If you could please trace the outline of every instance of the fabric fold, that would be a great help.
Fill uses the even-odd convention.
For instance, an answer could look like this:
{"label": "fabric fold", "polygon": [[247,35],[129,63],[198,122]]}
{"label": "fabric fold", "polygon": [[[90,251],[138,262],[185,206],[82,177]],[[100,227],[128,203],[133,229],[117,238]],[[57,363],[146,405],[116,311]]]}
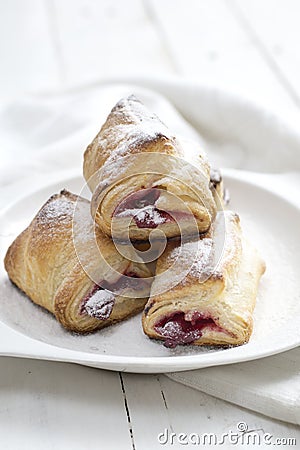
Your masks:
{"label": "fabric fold", "polygon": [[175,373],[166,374],[170,379],[213,396],[276,419],[300,425],[300,349],[297,348],[281,354],[258,360],[242,363]]}

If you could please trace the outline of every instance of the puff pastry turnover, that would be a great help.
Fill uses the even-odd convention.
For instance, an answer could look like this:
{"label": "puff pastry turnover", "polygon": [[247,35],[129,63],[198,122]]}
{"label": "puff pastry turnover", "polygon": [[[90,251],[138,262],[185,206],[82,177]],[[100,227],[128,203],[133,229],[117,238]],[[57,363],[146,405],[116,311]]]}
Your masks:
{"label": "puff pastry turnover", "polygon": [[210,187],[210,169],[206,156],[197,144],[180,141],[173,136],[165,125],[140,102],[133,96],[120,100],[111,111],[100,131],[86,150],[84,156],[84,176],[93,194],[91,203],[92,213],[103,232],[116,238],[122,239],[128,235],[132,240],[146,240],[153,229],[161,229],[166,237],[173,237],[185,233],[194,234],[207,231],[215,215],[216,207]]}
{"label": "puff pastry turnover", "polygon": [[[145,332],[149,337],[163,340],[167,347],[174,347],[178,344],[209,345],[238,345],[246,343],[249,339],[252,332],[253,323],[252,314],[255,306],[259,280],[265,269],[265,265],[256,251],[252,246],[242,235],[238,216],[230,211],[218,213],[216,220],[209,233],[201,239],[184,244],[180,253],[178,243],[169,243],[167,248],[158,261],[156,271],[156,277],[151,289],[151,295],[143,313],[143,327]],[[172,279],[179,282],[168,290],[168,285]],[[194,261],[189,268],[187,261]],[[186,269],[186,276],[181,275]]]}
{"label": "puff pastry turnover", "polygon": [[[5,259],[5,268],[12,282],[18,286],[35,303],[49,310],[65,328],[81,333],[90,332],[124,319],[142,310],[145,304],[149,291],[149,285],[145,279],[151,275],[146,265],[128,261],[118,253],[112,241],[95,226],[91,218],[89,201],[63,190],[60,194],[53,195],[40,210],[26,230],[21,233],[8,249]],[[101,251],[101,258],[98,247]]]}

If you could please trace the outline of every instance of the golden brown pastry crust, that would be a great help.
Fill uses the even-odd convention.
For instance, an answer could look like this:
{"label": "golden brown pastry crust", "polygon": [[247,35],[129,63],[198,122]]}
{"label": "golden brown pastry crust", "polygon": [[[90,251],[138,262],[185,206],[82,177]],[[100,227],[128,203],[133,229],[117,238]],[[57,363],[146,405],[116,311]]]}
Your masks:
{"label": "golden brown pastry crust", "polygon": [[[141,103],[133,95],[120,101],[112,110],[103,126],[93,141],[87,148],[84,155],[84,176],[93,194],[92,201],[92,213],[103,232],[110,236],[112,235],[112,221],[116,222],[113,231],[114,237],[121,239],[126,235],[129,227],[129,238],[136,240],[146,240],[149,236],[150,228],[139,228],[133,219],[129,226],[127,220],[115,213],[119,205],[132,194],[142,189],[155,188],[161,189],[160,198],[155,204],[160,211],[167,205],[170,209],[170,195],[179,199],[174,208],[181,211],[180,200],[184,203],[196,220],[196,227],[201,232],[208,230],[215,214],[216,206],[211,192],[209,188],[209,164],[201,149],[193,148],[191,152],[186,152],[187,146],[195,148],[196,144],[180,141],[173,136],[165,125]],[[175,220],[167,223],[159,223],[156,228],[161,229],[167,237],[180,236],[180,230]],[[180,219],[182,231],[190,233],[191,221],[188,217],[187,220]],[[189,160],[191,164],[187,164],[189,154]],[[101,168],[101,175],[97,172]]]}
{"label": "golden brown pastry crust", "polygon": [[[218,214],[217,218],[212,230],[202,240],[184,244],[187,250],[183,257],[194,257],[195,261],[187,275],[182,280],[181,271],[184,264],[184,260],[174,266],[173,278],[178,276],[179,283],[174,287],[163,292],[166,277],[157,277],[171,267],[179,248],[177,243],[170,243],[164,253],[158,261],[156,269],[156,277],[151,289],[151,295],[145,308],[142,321],[144,330],[148,337],[172,341],[168,336],[168,332],[163,337],[157,324],[164,324],[166,319],[176,313],[181,313],[181,318],[188,322],[194,320],[197,324],[197,316],[214,321],[201,330],[202,335],[189,343],[196,345],[240,345],[248,342],[252,332],[253,324],[252,316],[256,301],[259,280],[265,269],[265,264],[250,243],[242,236],[238,216],[230,211]],[[222,232],[222,216],[226,230],[224,248],[221,256],[215,253],[214,244]],[[176,345],[176,335],[172,336]]]}
{"label": "golden brown pastry crust", "polygon": [[[82,301],[96,284],[87,274],[77,256],[78,251],[82,252],[91,273],[96,274],[111,283],[116,281],[116,274],[109,275],[106,268],[92,249],[94,240],[94,230],[97,242],[101,247],[101,252],[105,261],[121,274],[130,272],[142,277],[147,277],[151,275],[146,265],[131,262],[122,257],[116,250],[112,241],[93,224],[90,214],[90,205],[88,201],[64,190],[59,194],[53,195],[40,210],[27,228],[15,240],[8,249],[5,259],[5,268],[12,282],[18,286],[35,303],[49,310],[65,328],[81,333],[90,332],[124,319],[142,310],[146,300],[145,298],[129,298],[125,296],[115,295],[115,303],[109,317],[103,321],[81,312]],[[73,232],[73,217],[76,203],[80,214],[74,216],[75,226],[79,227],[79,235],[75,238]],[[74,244],[76,238],[76,249]]]}

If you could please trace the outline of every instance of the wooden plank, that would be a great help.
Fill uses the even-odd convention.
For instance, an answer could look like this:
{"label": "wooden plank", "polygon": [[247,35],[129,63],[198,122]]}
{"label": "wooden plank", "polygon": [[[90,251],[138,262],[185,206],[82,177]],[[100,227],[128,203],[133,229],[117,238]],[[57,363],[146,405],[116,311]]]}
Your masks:
{"label": "wooden plank", "polygon": [[122,376],[129,414],[132,427],[133,439],[136,450],[153,450],[159,448],[158,436],[165,428],[169,429],[173,429],[169,414],[168,408],[165,402],[164,395],[160,382],[159,376],[155,375],[145,375],[127,374],[123,373]]}
{"label": "wooden plank", "polygon": [[55,51],[53,46],[49,28],[49,24],[44,1],[36,0],[28,0],[25,2],[21,0],[12,0],[1,3],[0,26],[0,58],[1,62],[0,81],[0,95],[1,99],[10,99],[26,91],[36,91],[48,88],[58,87],[60,81],[59,70],[57,65]]}
{"label": "wooden plank", "polygon": [[177,67],[181,74],[209,83],[217,84],[227,89],[249,97],[272,108],[287,109],[294,107],[293,101],[253,42],[250,36],[228,6],[226,0],[163,0],[147,0],[149,6],[152,10],[159,27],[164,30],[165,38]]}
{"label": "wooden plank", "polygon": [[131,0],[124,2],[113,2],[106,0],[100,2],[87,0],[54,0],[57,33],[61,57],[64,65],[65,84],[74,84],[88,82],[113,76],[149,74],[164,73],[173,73],[173,66],[161,42],[158,34],[150,18],[145,11],[141,0]]}
{"label": "wooden plank", "polygon": [[[144,375],[122,374],[123,381],[131,424],[135,449],[140,450],[146,448],[150,450],[159,448],[158,436],[163,432],[162,442],[167,435],[169,440],[165,447],[179,449],[184,447],[178,442],[179,433],[183,433],[189,436],[194,433],[201,435],[205,433],[214,433],[219,440],[221,435],[230,431],[234,433],[239,431],[237,427],[238,423],[243,422],[252,430],[256,431],[262,439],[263,433],[270,433],[275,437],[300,438],[299,431],[296,426],[279,422],[223,401],[175,382],[162,375]],[[171,433],[175,433],[174,442],[170,443]]]}
{"label": "wooden plank", "polygon": [[300,56],[299,52],[300,32],[299,24],[300,8],[300,4],[298,0],[228,0],[228,4],[232,7],[233,11],[248,28],[250,33],[260,49],[261,53],[265,55],[270,67],[276,74],[296,102],[300,107]]}
{"label": "wooden plank", "polygon": [[1,395],[0,412],[0,419],[1,449],[10,450],[20,449],[25,450],[33,450],[38,449],[49,450],[70,449],[74,450],[93,449],[111,449],[128,450],[132,448],[122,394],[117,373],[88,368],[78,365],[8,358],[1,357],[0,362],[0,391]]}

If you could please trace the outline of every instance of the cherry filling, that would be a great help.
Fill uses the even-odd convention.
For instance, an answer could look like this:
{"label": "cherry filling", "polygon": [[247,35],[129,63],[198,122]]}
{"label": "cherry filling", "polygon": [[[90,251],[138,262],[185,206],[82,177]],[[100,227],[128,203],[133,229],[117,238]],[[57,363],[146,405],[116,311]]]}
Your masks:
{"label": "cherry filling", "polygon": [[169,348],[174,348],[178,345],[191,343],[198,339],[202,336],[202,330],[207,327],[209,327],[217,330],[221,330],[212,318],[204,316],[204,315],[198,312],[189,313],[185,314],[184,312],[177,312],[173,314],[165,317],[158,322],[156,324],[154,328],[158,334],[165,338],[164,345]]}
{"label": "cherry filling", "polygon": [[140,278],[139,277],[135,272],[129,272],[125,271],[123,275],[121,275],[119,279],[114,283],[109,283],[105,281],[104,280],[101,284],[104,289],[107,289],[113,292],[116,291],[124,290],[128,288],[132,290],[139,290],[144,289],[147,283],[147,280]]}
{"label": "cherry filling", "polygon": [[136,224],[138,228],[148,228],[155,229],[159,225],[168,222],[172,221],[173,219],[167,212],[159,210],[153,206],[149,206],[139,212],[133,217]]}
{"label": "cherry filling", "polygon": [[122,201],[120,205],[115,209],[114,215],[119,216],[128,217],[132,216],[138,228],[155,228],[162,223],[169,222],[174,220],[172,216],[166,212],[160,210],[155,207],[155,203],[158,199],[160,195],[160,190],[156,188],[152,188],[148,189],[142,189],[130,195]]}
{"label": "cherry filling", "polygon": [[115,283],[111,283],[104,281],[99,285],[95,284],[89,293],[83,298],[80,309],[80,314],[87,314],[90,316],[99,320],[105,320],[109,318],[112,312],[115,302],[114,291],[119,291],[128,288],[135,290],[142,289],[145,287],[145,280],[141,279],[133,272],[125,272]]}
{"label": "cherry filling", "polygon": [[146,189],[142,189],[134,193],[129,195],[128,197],[124,199],[118,207],[118,213],[124,212],[126,210],[137,209],[141,209],[147,206],[153,206],[158,199],[160,195],[160,190],[156,188],[150,188]]}

